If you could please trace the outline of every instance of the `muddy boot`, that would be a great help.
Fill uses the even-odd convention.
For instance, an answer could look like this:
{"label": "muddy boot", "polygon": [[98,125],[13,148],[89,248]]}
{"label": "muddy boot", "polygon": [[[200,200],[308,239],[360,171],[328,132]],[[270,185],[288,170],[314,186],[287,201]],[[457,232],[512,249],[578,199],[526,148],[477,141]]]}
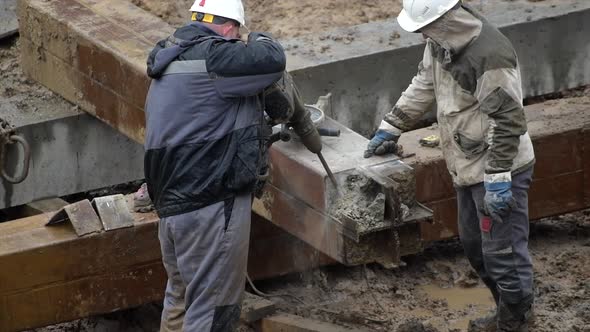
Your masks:
{"label": "muddy boot", "polygon": [[148,192],[146,183],[143,183],[139,189],[134,195],[134,212],[145,213],[149,212],[153,210],[153,205]]}
{"label": "muddy boot", "polygon": [[484,317],[469,321],[468,332],[497,332],[497,312],[495,311]]}
{"label": "muddy boot", "polygon": [[501,299],[498,309],[498,332],[529,332],[529,325],[533,323],[534,317],[534,305],[533,296],[530,295],[517,304],[504,303]]}

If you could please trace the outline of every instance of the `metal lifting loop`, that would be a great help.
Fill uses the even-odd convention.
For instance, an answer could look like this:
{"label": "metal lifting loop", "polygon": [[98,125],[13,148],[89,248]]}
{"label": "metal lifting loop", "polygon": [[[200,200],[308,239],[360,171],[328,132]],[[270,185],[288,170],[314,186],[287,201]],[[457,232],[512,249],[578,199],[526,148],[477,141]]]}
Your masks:
{"label": "metal lifting loop", "polygon": [[23,156],[24,158],[23,163],[23,167],[20,176],[9,176],[3,167],[1,171],[1,176],[7,181],[12,184],[16,184],[20,183],[24,181],[28,175],[29,171],[30,158],[31,156],[30,147],[27,141],[22,137],[18,135],[11,135],[8,140],[5,146],[0,148],[1,153],[0,160],[6,160],[6,147],[10,144],[14,144],[18,143],[22,146],[23,150]]}

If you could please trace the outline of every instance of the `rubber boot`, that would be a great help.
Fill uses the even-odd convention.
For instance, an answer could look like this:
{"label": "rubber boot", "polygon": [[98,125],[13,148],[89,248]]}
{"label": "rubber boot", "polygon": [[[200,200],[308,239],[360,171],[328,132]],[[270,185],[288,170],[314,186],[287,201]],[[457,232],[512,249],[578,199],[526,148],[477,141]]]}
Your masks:
{"label": "rubber boot", "polygon": [[523,299],[520,303],[514,304],[504,303],[501,298],[498,308],[498,332],[529,332],[529,324],[532,324],[534,317],[534,298],[532,294]]}

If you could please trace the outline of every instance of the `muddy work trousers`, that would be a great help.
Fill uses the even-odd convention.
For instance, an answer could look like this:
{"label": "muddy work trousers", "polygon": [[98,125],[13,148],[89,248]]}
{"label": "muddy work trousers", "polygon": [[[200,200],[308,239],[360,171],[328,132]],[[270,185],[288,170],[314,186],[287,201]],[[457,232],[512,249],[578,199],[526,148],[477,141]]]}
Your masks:
{"label": "muddy work trousers", "polygon": [[470,263],[483,281],[491,291],[497,304],[501,303],[518,304],[526,299],[530,299],[533,292],[533,271],[532,262],[528,248],[529,227],[528,208],[528,190],[531,182],[533,170],[532,168],[513,176],[512,183],[512,192],[517,204],[510,215],[501,222],[494,221],[490,223],[482,221],[484,216],[482,213],[485,191],[483,183],[467,187],[456,187],[457,193],[459,220],[459,233],[465,253]]}
{"label": "muddy work trousers", "polygon": [[191,212],[162,219],[159,224],[159,236],[164,266],[168,276],[160,331],[186,331],[221,332],[234,331],[238,326],[244,289],[250,231],[251,211],[251,195],[243,195]]}

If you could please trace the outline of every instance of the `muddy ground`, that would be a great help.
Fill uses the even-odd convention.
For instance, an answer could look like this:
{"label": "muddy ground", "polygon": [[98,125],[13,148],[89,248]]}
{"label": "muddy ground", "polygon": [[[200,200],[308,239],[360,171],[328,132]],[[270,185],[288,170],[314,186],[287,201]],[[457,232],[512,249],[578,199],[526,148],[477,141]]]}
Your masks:
{"label": "muddy ground", "polygon": [[[395,270],[386,270],[377,265],[348,268],[341,266],[329,267],[273,280],[257,283],[258,288],[267,293],[288,293],[298,298],[275,298],[281,311],[330,322],[340,325],[370,331],[454,332],[465,331],[468,321],[492,310],[494,301],[471,270],[457,240],[430,246],[423,254],[404,258],[406,266]],[[536,324],[531,332],[590,332],[590,210],[538,221],[531,226],[531,250],[534,262],[536,295]],[[159,307],[156,303],[140,308],[52,327],[33,330],[34,332],[113,331],[157,331]],[[247,326],[242,326],[240,331],[255,331]]]}
{"label": "muddy ground", "polygon": [[[402,0],[376,0],[366,1],[332,0],[317,1],[313,0],[243,0],[246,12],[246,25],[253,31],[266,31],[272,33],[275,37],[283,39],[321,32],[340,27],[348,27],[365,23],[389,19],[397,16],[401,9]],[[194,0],[130,0],[135,4],[159,16],[173,26],[180,26],[186,22],[189,16],[188,12]],[[487,6],[492,6],[496,0],[466,0],[478,9],[483,9]],[[532,6],[546,0],[501,0],[512,2],[520,2]]]}
{"label": "muddy ground", "polygon": [[[379,0],[365,1],[331,0],[318,1],[312,0],[243,0],[246,11],[247,25],[252,31],[267,31],[279,38],[289,38],[337,27],[350,26],[389,18],[398,14],[401,7],[401,0]],[[173,26],[179,26],[185,23],[189,15],[189,10],[194,0],[170,0],[166,1],[154,0],[130,0],[135,4],[151,12],[162,18]]]}

